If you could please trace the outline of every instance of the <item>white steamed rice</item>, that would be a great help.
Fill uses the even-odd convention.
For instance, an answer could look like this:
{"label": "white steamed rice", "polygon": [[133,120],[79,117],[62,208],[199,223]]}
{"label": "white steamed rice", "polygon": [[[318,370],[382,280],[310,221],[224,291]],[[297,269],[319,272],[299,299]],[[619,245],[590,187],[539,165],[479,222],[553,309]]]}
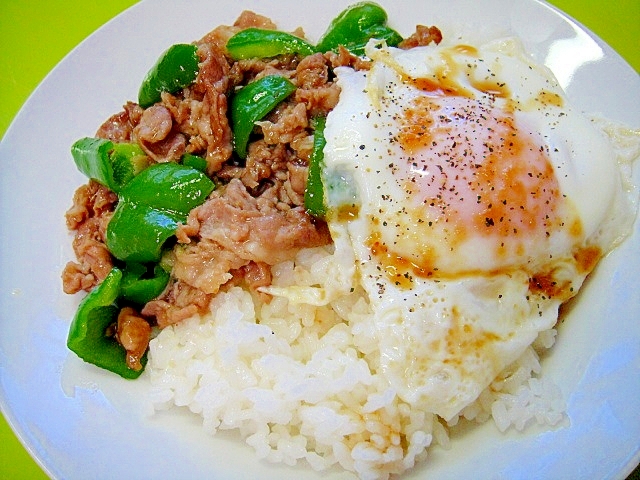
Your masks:
{"label": "white steamed rice", "polygon": [[[446,448],[449,441],[449,428],[460,422],[484,422],[492,418],[500,431],[513,427],[520,430],[532,423],[554,425],[562,420],[565,406],[559,389],[541,380],[538,353],[554,344],[555,330],[542,332],[535,344],[527,349],[520,359],[504,371],[477,399],[448,424],[429,411],[403,402],[378,372],[379,355],[371,312],[362,291],[351,292],[324,306],[290,303],[286,298],[274,297],[269,303],[239,287],[233,287],[214,298],[207,315],[193,317],[176,326],[166,328],[151,342],[149,368],[156,409],[186,407],[203,418],[204,428],[213,435],[220,430],[236,429],[261,459],[293,465],[303,459],[316,471],[337,464],[364,479],[378,479],[401,473],[426,457],[428,447],[436,445]],[[285,262],[272,268],[276,287],[292,285],[330,287],[336,276],[330,247],[301,251],[295,262]]]}

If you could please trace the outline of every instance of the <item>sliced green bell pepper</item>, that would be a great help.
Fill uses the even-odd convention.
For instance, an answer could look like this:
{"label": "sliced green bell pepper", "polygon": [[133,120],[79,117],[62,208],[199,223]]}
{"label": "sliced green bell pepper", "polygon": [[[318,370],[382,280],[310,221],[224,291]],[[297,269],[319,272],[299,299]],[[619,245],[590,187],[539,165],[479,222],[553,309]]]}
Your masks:
{"label": "sliced green bell pepper", "polygon": [[234,148],[238,156],[242,159],[246,158],[248,141],[255,124],[271,111],[281,102],[294,92],[296,88],[294,84],[286,78],[278,75],[269,75],[261,78],[239,89],[231,99],[231,112],[232,130],[234,134]]}
{"label": "sliced green bell pepper", "polygon": [[382,40],[389,46],[397,46],[403,39],[399,33],[385,25],[374,25],[366,30],[364,33],[364,37],[360,39],[348,42],[344,45],[346,49],[356,56],[363,56],[365,53],[365,48],[370,39]]}
{"label": "sliced green bell pepper", "polygon": [[121,201],[131,203],[139,203],[149,205],[161,209],[187,214],[194,208],[202,203],[214,188],[213,182],[204,174],[197,169],[171,162],[152,165],[144,170],[129,183],[122,191],[119,196]]}
{"label": "sliced green bell pepper", "polygon": [[141,85],[138,96],[139,105],[146,108],[160,101],[162,92],[174,93],[190,85],[196,79],[199,68],[199,57],[197,53],[197,46],[190,44],[175,44],[166,50],[146,75]]}
{"label": "sliced green bell pepper", "polygon": [[313,147],[309,162],[307,183],[305,191],[304,202],[305,207],[308,213],[317,217],[324,218],[326,212],[326,208],[324,196],[324,189],[322,179],[322,171],[324,167],[324,155],[323,151],[326,144],[324,133],[326,122],[326,117],[316,117],[313,121],[314,130]]}
{"label": "sliced green bell pepper", "polygon": [[186,220],[186,215],[179,212],[161,210],[148,205],[137,203],[120,202],[107,228],[106,244],[112,255],[121,260],[128,262],[156,262],[162,254],[162,248],[166,241],[174,235],[180,222]]}
{"label": "sliced green bell pepper", "polygon": [[336,51],[341,44],[355,55],[363,55],[364,47],[370,39],[374,38],[386,41],[389,46],[395,46],[401,42],[402,38],[400,34],[386,25],[388,17],[386,11],[376,3],[364,1],[350,6],[334,18],[316,46],[318,52]]}
{"label": "sliced green bell pepper", "polygon": [[129,368],[126,363],[126,350],[118,342],[114,335],[108,335],[107,330],[115,324],[117,320],[119,309],[115,304],[120,292],[120,286],[123,274],[118,268],[113,268],[106,278],[82,300],[71,324],[67,339],[67,347],[85,361],[129,379],[134,379],[140,376],[147,362],[146,353],[141,359],[142,369],[136,370]]}
{"label": "sliced green bell pepper", "polygon": [[252,58],[268,58],[286,54],[299,54],[303,56],[307,56],[315,53],[314,47],[306,41],[299,37],[285,32],[255,28],[248,28],[237,33],[228,40],[226,47],[228,52],[232,59],[237,60]]}
{"label": "sliced green bell pepper", "polygon": [[202,172],[205,172],[207,167],[207,161],[202,157],[194,155],[189,153],[184,153],[181,158],[181,161],[183,165],[191,167]]}
{"label": "sliced green bell pepper", "polygon": [[214,188],[213,182],[203,173],[193,168],[170,162],[150,166],[135,177],[120,192],[118,205],[107,227],[106,244],[113,256],[123,261],[143,263],[156,262],[161,258],[163,244],[174,235],[179,223],[185,223],[190,211],[204,201]]}
{"label": "sliced green bell pepper", "polygon": [[72,145],[71,152],[77,168],[88,177],[105,186],[116,193],[137,174],[149,165],[149,159],[139,145],[132,143],[115,143],[109,140],[97,138],[85,137],[77,141]]}
{"label": "sliced green bell pepper", "polygon": [[143,305],[157,297],[162,293],[169,281],[170,274],[159,265],[154,265],[151,278],[148,276],[149,268],[145,265],[138,263],[128,263],[125,267],[122,278],[120,289],[120,296],[126,300],[141,305]]}

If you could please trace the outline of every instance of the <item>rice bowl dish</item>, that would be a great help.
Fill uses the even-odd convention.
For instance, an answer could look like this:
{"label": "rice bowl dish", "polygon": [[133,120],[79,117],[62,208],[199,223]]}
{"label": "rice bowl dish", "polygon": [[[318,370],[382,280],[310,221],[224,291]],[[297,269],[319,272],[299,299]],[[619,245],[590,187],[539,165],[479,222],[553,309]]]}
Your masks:
{"label": "rice bowl dish", "polygon": [[[566,402],[557,386],[545,381],[539,358],[554,344],[557,307],[567,299],[566,292],[534,311],[540,320],[518,344],[489,368],[484,364],[476,369],[460,395],[455,389],[462,385],[458,376],[449,387],[423,388],[433,378],[410,368],[414,358],[421,358],[420,339],[424,333],[408,323],[406,330],[386,330],[380,319],[399,324],[384,312],[387,296],[373,302],[380,281],[387,282],[388,276],[376,276],[375,287],[365,281],[370,264],[359,248],[367,245],[354,222],[345,226],[343,215],[337,222],[328,221],[333,244],[301,249],[292,259],[270,265],[271,284],[254,290],[231,284],[216,294],[205,311],[164,328],[150,343],[148,371],[152,386],[152,400],[159,410],[179,405],[202,417],[206,431],[236,429],[261,459],[293,465],[304,459],[311,468],[321,470],[337,465],[364,478],[382,478],[408,470],[418,462],[428,462],[428,447],[439,445],[446,448],[461,424],[494,420],[499,430],[521,430],[534,423],[561,428]],[[604,228],[590,216],[595,223],[586,237],[605,254],[630,230],[637,191],[620,181],[621,190],[609,189],[616,216],[607,216],[608,226]],[[616,168],[630,169],[638,134],[612,123],[587,121],[607,134],[617,148]],[[325,158],[329,166],[341,164],[329,154],[345,128],[328,114]],[[468,293],[449,295],[429,293],[428,300],[445,306],[435,315],[445,319],[450,298],[467,298]],[[419,283],[423,292],[443,283],[443,279],[424,274]],[[500,288],[500,295],[509,290],[499,281],[488,286],[480,281],[471,291]],[[578,271],[570,291],[577,290],[592,266]],[[358,215],[367,209],[365,193],[358,191]],[[351,204],[338,197],[335,212]],[[449,369],[447,379],[465,371]],[[461,323],[459,333],[464,336],[469,330]],[[358,140],[352,144],[357,149],[366,144]],[[478,323],[485,332],[491,329],[484,323]],[[531,287],[529,275],[522,284]],[[406,286],[398,288],[400,299]],[[448,363],[445,351],[442,364]],[[624,144],[633,146],[624,152]],[[474,339],[457,341],[476,343]],[[352,100],[341,105],[354,105]]]}
{"label": "rice bowl dish", "polygon": [[[391,352],[402,352],[413,334],[403,331],[381,333],[380,310],[390,297],[381,295],[381,304],[370,305],[375,291],[364,284],[362,271],[354,277],[354,251],[344,242],[349,236],[342,225],[329,223],[335,245],[302,250],[295,259],[272,266],[273,283],[260,291],[274,296],[268,303],[245,289],[236,286],[215,297],[208,312],[163,330],[150,344],[150,374],[156,408],[184,407],[201,416],[208,432],[236,428],[261,459],[293,465],[303,459],[313,468],[320,471],[337,464],[363,478],[383,478],[406,471],[428,457],[428,446],[439,445],[446,448],[459,423],[494,421],[499,430],[522,430],[534,423],[551,427],[563,424],[565,404],[558,386],[545,380],[539,358],[555,343],[558,306],[580,288],[584,275],[578,274],[577,281],[536,315],[544,320],[533,323],[523,347],[515,347],[516,357],[493,366],[477,367],[487,385],[466,394],[450,394],[457,402],[450,408],[433,400],[420,402],[422,393],[407,392],[406,382],[424,385],[427,380],[407,377],[414,359],[421,357],[417,346],[394,364]],[[628,200],[614,200],[614,215],[606,208],[610,227],[592,229],[605,233],[604,245],[615,245],[625,234],[633,220],[637,193],[632,185],[626,185],[612,196],[628,195]],[[343,153],[345,125],[337,124],[333,135],[331,115],[349,117],[343,113],[329,113],[326,158],[332,162],[331,150],[337,144]],[[603,122],[595,128],[608,128],[615,143],[638,142],[630,131]],[[634,156],[626,157],[619,148],[620,168],[630,168]],[[498,316],[499,303],[481,308]],[[436,397],[447,387],[439,383],[430,397]],[[499,48],[515,49],[516,55],[525,55],[507,41]],[[360,150],[366,144],[359,138],[350,142]],[[490,288],[506,291],[494,277]],[[344,108],[362,104],[350,97]],[[361,132],[367,127],[364,123],[348,130]],[[363,108],[350,118],[360,115],[371,118]],[[432,294],[426,297],[436,302],[441,298]],[[358,153],[347,151],[346,157],[353,158]],[[371,58],[383,54],[370,50]],[[513,319],[514,309],[504,318]],[[447,315],[434,313],[439,320]],[[446,303],[446,292],[439,301]],[[360,268],[367,269],[364,259]]]}

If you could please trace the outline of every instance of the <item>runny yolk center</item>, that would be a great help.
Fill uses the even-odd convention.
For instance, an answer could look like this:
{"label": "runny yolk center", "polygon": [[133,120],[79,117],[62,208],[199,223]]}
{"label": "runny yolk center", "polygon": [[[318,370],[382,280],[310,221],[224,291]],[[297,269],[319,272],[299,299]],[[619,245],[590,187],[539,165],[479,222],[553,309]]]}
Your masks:
{"label": "runny yolk center", "polygon": [[431,222],[455,224],[458,235],[477,235],[503,237],[542,235],[549,236],[554,229],[564,226],[561,212],[562,195],[546,147],[541,146],[534,134],[518,129],[513,117],[489,104],[461,97],[441,97],[437,99],[421,96],[406,110],[399,136],[400,145],[409,158],[405,175],[405,190],[411,192],[414,204],[419,201]]}
{"label": "runny yolk center", "polygon": [[428,277],[448,277],[490,270],[496,272],[517,267],[543,252],[559,231],[564,238],[578,239],[583,235],[580,219],[563,196],[550,159],[548,149],[535,133],[527,130],[516,121],[512,113],[495,106],[492,99],[479,100],[460,96],[425,96],[416,97],[400,118],[395,117],[399,127],[396,141],[401,146],[403,161],[394,162],[394,177],[404,196],[380,211],[381,218],[388,219],[382,227],[372,220],[368,242],[372,254],[396,277],[411,271],[411,276]]}

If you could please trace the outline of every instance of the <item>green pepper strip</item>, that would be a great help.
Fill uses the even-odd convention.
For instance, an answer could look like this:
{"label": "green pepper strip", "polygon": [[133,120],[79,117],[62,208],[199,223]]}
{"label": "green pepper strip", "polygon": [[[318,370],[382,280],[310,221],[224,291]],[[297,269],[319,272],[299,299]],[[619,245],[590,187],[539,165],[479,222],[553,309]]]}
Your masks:
{"label": "green pepper strip", "polygon": [[299,54],[303,56],[307,56],[315,53],[314,47],[306,41],[299,37],[285,32],[255,28],[248,28],[237,33],[228,40],[226,47],[229,54],[233,60],[238,60],[252,58],[268,58],[286,54]]}
{"label": "green pepper strip", "polygon": [[316,117],[313,121],[314,131],[313,148],[309,162],[307,183],[305,191],[304,204],[307,212],[314,216],[322,218],[326,215],[326,207],[324,197],[324,189],[322,179],[322,171],[324,167],[324,155],[323,151],[326,144],[324,133],[326,122],[326,117]]}
{"label": "green pepper strip", "polygon": [[255,124],[295,91],[296,87],[290,80],[278,75],[270,75],[259,79],[238,90],[231,100],[231,111],[232,129],[234,133],[234,147],[238,156],[242,159],[246,158],[248,141]]}
{"label": "green pepper strip", "polygon": [[163,54],[145,76],[139,91],[138,100],[139,105],[146,108],[160,101],[162,92],[174,93],[190,85],[196,78],[199,68],[199,57],[197,53],[197,46],[190,44],[177,44],[172,46],[166,51]]}
{"label": "green pepper strip", "polygon": [[363,56],[365,53],[365,48],[370,39],[374,39],[384,41],[389,46],[397,46],[403,39],[398,32],[384,25],[375,25],[363,31],[364,37],[359,40],[348,42],[343,46],[354,55],[359,56]]}
{"label": "green pepper strip", "polygon": [[169,162],[150,166],[135,177],[121,191],[118,205],[107,227],[106,244],[110,252],[117,258],[126,262],[136,262],[141,263],[156,262],[161,258],[163,244],[174,235],[179,223],[185,223],[190,211],[204,201],[214,188],[213,182],[203,173],[191,167]]}
{"label": "green pepper strip", "polygon": [[383,8],[372,2],[361,2],[353,5],[344,10],[331,22],[328,28],[316,46],[316,50],[323,53],[332,50],[336,51],[341,44],[355,55],[363,55],[364,47],[371,38],[385,40],[388,45],[395,46],[402,41],[402,37],[394,30],[386,26],[387,14]]}
{"label": "green pepper strip", "polygon": [[117,193],[138,173],[148,166],[149,159],[139,145],[131,143],[117,143],[104,139],[85,137],[75,142],[71,149],[72,156],[77,167],[83,174]]}
{"label": "green pepper strip", "polygon": [[147,279],[148,270],[147,266],[139,263],[128,263],[125,267],[122,278],[120,289],[120,297],[126,300],[141,305],[143,305],[157,297],[162,293],[169,281],[170,274],[159,265],[155,265],[153,269],[153,276]]}
{"label": "green pepper strip", "polygon": [[85,361],[110,371],[128,379],[134,379],[140,376],[147,362],[147,354],[141,358],[142,370],[133,370],[126,365],[126,350],[120,345],[115,337],[107,334],[106,330],[116,322],[119,311],[115,304],[119,294],[122,275],[122,271],[117,268],[113,268],[106,278],[83,299],[71,324],[67,340],[67,347]]}
{"label": "green pepper strip", "polygon": [[202,157],[194,155],[189,153],[184,153],[181,158],[181,161],[183,165],[191,167],[202,172],[206,172],[207,165],[207,161]]}

